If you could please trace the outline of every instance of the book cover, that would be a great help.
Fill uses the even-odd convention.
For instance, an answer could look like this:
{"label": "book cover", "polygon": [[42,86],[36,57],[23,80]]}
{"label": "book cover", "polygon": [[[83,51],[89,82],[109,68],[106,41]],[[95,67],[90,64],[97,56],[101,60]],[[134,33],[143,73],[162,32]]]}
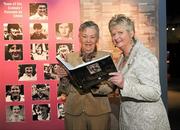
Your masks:
{"label": "book cover", "polygon": [[111,56],[110,55],[106,55],[106,56],[100,58],[92,61],[81,64],[75,67],[72,66],[62,58],[60,56],[56,56],[56,58],[64,67],[69,75],[72,82],[74,86],[78,87],[80,89],[86,89],[96,85],[103,81],[108,79],[110,77],[109,73],[112,72],[117,72],[117,70],[115,66]]}

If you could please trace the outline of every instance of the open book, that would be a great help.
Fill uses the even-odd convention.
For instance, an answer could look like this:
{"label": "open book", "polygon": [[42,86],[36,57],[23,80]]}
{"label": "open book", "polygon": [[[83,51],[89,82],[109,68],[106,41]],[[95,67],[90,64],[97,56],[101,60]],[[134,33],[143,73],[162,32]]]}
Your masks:
{"label": "open book", "polygon": [[55,57],[57,58],[56,59],[63,65],[70,77],[70,79],[74,86],[79,88],[80,89],[86,89],[93,86],[98,84],[103,81],[108,79],[110,77],[109,73],[112,72],[116,72],[117,70],[112,59],[110,55],[107,55],[101,58],[88,62],[81,64],[75,67],[74,67],[68,63],[61,57],[59,55]]}

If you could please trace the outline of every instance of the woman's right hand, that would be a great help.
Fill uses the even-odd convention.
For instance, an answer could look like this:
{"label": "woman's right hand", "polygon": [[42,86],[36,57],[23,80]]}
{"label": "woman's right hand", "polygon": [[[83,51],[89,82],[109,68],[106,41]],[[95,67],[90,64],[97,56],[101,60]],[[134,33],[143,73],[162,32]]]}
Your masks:
{"label": "woman's right hand", "polygon": [[117,86],[121,89],[123,89],[124,79],[123,74],[119,72],[113,72],[108,74],[111,76],[108,80],[109,81],[113,83],[113,84]]}

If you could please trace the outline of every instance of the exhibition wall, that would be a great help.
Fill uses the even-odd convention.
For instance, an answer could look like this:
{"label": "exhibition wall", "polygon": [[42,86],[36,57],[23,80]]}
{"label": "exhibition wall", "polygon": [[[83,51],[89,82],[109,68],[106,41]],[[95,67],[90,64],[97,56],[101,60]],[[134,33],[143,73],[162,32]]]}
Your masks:
{"label": "exhibition wall", "polygon": [[0,105],[0,130],[10,130],[14,129],[21,130],[63,130],[64,126],[63,122],[64,114],[62,110],[63,106],[63,100],[60,96],[58,89],[59,78],[64,75],[64,71],[57,61],[55,56],[60,55],[62,56],[73,51],[79,50],[78,33],[78,29],[80,21],[79,0],[3,0],[0,3],[0,29],[1,33],[0,38],[0,53],[1,51],[0,60]]}

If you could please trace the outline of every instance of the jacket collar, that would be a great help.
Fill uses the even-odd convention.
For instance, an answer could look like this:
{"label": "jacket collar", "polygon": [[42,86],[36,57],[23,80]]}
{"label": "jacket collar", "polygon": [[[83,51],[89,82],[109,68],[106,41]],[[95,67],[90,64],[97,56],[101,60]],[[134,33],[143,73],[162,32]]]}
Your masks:
{"label": "jacket collar", "polygon": [[[124,74],[127,72],[134,62],[137,54],[139,50],[140,46],[141,43],[138,41],[136,41],[136,42],[129,57],[125,65],[122,69],[121,72]],[[122,63],[123,57],[124,56],[121,56],[119,61],[118,66]]]}

